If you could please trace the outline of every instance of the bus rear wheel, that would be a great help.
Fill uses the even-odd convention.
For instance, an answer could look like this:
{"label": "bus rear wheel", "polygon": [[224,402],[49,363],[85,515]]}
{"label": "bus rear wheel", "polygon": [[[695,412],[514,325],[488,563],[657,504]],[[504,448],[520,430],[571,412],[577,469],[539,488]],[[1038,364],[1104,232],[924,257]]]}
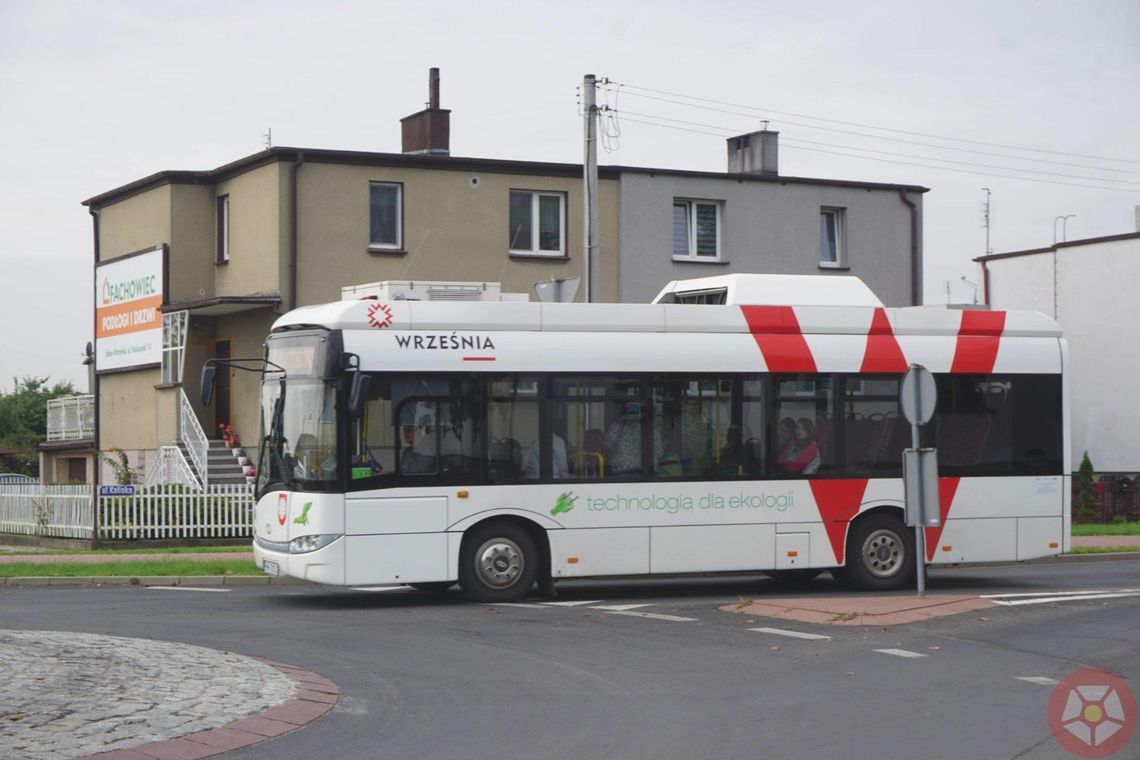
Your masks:
{"label": "bus rear wheel", "polygon": [[460,555],[459,582],[464,593],[473,600],[481,602],[494,602],[515,601],[524,597],[534,585],[538,576],[538,550],[535,541],[525,529],[510,522],[493,522],[476,528],[465,538]]}
{"label": "bus rear wheel", "polygon": [[859,521],[853,526],[848,537],[846,564],[840,576],[845,583],[862,590],[893,590],[905,587],[913,581],[915,554],[913,532],[898,518],[885,514],[876,514]]}

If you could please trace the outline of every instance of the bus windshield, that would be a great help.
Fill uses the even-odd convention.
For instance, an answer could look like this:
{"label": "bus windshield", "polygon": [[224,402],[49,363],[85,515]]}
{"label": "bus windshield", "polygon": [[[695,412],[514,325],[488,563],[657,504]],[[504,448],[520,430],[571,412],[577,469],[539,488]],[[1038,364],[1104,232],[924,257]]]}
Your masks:
{"label": "bus windshield", "polygon": [[261,426],[264,433],[261,444],[258,463],[257,492],[261,494],[273,487],[285,487],[296,490],[324,490],[324,485],[336,483],[338,471],[335,453],[337,437],[336,408],[336,390],[334,381],[306,378],[284,380],[268,375],[263,385],[261,400]]}
{"label": "bus windshield", "polygon": [[327,358],[334,350],[325,334],[303,333],[270,337],[268,361],[280,371],[267,370],[263,380],[260,407],[262,435],[257,468],[257,495],[279,488],[295,490],[330,490],[339,480],[336,454],[337,434],[337,381],[324,370],[333,363]]}

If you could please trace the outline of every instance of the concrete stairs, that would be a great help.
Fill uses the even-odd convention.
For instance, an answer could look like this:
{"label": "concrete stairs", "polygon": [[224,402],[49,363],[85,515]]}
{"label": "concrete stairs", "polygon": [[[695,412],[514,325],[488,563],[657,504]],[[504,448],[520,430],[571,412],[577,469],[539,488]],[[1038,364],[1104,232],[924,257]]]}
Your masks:
{"label": "concrete stairs", "polygon": [[231,449],[227,447],[223,441],[217,440],[210,440],[207,454],[208,466],[209,484],[245,484],[246,480],[240,464]]}
{"label": "concrete stairs", "polygon": [[[207,452],[209,485],[228,484],[246,484],[246,479],[241,466],[229,447],[221,440],[210,440]],[[189,456],[184,446],[180,444],[183,453],[189,462]]]}

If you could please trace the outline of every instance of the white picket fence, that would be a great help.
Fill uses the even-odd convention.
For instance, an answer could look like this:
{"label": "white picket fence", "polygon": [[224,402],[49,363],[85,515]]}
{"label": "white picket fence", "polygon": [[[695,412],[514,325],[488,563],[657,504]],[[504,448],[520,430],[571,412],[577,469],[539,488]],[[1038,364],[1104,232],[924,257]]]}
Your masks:
{"label": "white picket fence", "polygon": [[[202,491],[172,485],[165,487],[166,493],[144,492],[140,486],[134,495],[100,495],[93,497],[99,509],[99,540],[232,538],[252,536],[253,495],[251,486],[244,484],[211,485]],[[94,521],[92,511],[93,499],[91,486],[18,486],[0,485],[0,533],[86,539],[92,539]]]}
{"label": "white picket fence", "polygon": [[0,485],[0,534],[36,535],[49,537],[91,539],[92,534],[92,503],[90,486],[45,485]]}
{"label": "white picket fence", "polygon": [[158,539],[247,537],[252,536],[252,512],[254,501],[251,486],[244,484],[215,484],[201,490],[170,486],[171,493],[137,493],[132,496],[99,495],[100,539]]}

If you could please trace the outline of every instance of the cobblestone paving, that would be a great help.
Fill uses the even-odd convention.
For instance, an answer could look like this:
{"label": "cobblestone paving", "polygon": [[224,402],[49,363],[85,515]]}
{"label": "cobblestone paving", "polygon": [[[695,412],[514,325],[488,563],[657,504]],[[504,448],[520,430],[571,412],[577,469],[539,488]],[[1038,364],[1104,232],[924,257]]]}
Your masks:
{"label": "cobblestone paving", "polygon": [[0,631],[0,756],[6,760],[62,760],[115,749],[123,749],[217,727],[277,705],[293,696],[294,686],[288,678],[264,663],[239,655],[183,644],[89,634],[37,631]]}

